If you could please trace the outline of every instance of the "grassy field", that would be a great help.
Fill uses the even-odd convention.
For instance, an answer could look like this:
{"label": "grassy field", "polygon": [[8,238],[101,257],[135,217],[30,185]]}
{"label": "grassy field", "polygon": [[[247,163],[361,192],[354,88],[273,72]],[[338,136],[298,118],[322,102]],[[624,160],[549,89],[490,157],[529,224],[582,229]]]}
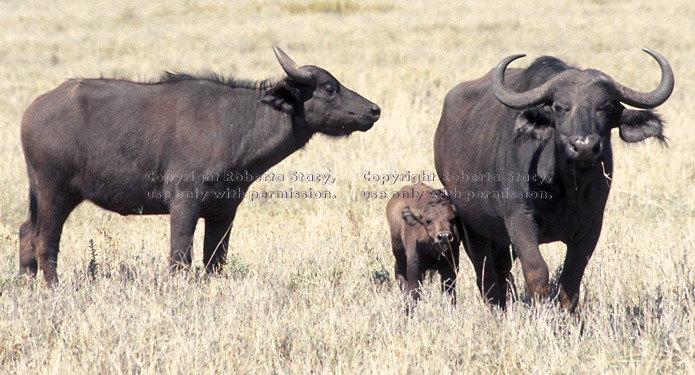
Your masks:
{"label": "grassy field", "polygon": [[[689,0],[657,1],[549,1],[243,0],[218,4],[206,1],[97,1],[50,2],[0,1],[0,154],[3,188],[0,192],[0,374],[238,373],[519,374],[620,374],[695,373],[695,166],[693,162],[695,90],[695,3]],[[526,53],[529,57],[513,64],[521,67],[542,55],[554,55],[579,66],[600,69],[626,85],[645,91],[655,88],[660,76],[656,62],[640,50],[644,46],[658,51],[671,62],[676,76],[676,91],[659,110],[666,120],[670,147],[662,148],[656,142],[627,146],[614,137],[615,175],[601,239],[585,275],[578,314],[567,317],[553,302],[529,307],[518,262],[514,267],[519,297],[504,314],[483,304],[474,285],[474,272],[466,257],[462,257],[457,306],[451,306],[434,283],[427,283],[421,303],[410,318],[403,314],[404,300],[393,279],[393,262],[384,211],[387,200],[362,198],[362,191],[397,191],[401,186],[364,181],[364,173],[434,172],[432,141],[445,93],[459,82],[480,77],[509,54]],[[18,228],[26,216],[28,185],[19,137],[21,115],[34,98],[71,77],[123,76],[135,79],[155,79],[164,70],[213,71],[248,79],[280,78],[283,73],[270,48],[277,43],[299,63],[323,66],[349,87],[382,106],[383,116],[373,129],[338,141],[321,135],[270,171],[286,180],[255,183],[252,190],[329,189],[336,199],[244,201],[236,218],[227,268],[219,277],[202,276],[202,224],[197,232],[193,274],[171,277],[168,272],[168,217],[122,217],[85,203],[72,214],[65,227],[58,267],[61,284],[53,290],[17,276]],[[556,244],[541,247],[554,279],[564,257],[564,247]],[[292,173],[332,173],[337,182],[327,185],[289,181]]]}

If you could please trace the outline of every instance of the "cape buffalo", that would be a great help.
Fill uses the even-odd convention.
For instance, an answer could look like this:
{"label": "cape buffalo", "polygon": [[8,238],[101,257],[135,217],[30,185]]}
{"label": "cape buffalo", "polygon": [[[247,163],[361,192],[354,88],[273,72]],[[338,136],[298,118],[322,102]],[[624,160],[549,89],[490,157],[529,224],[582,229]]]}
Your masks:
{"label": "cape buffalo", "polygon": [[599,237],[612,174],[611,129],[618,128],[621,139],[626,142],[640,142],[652,136],[663,143],[662,120],[653,111],[628,109],[620,103],[643,109],[651,109],[665,102],[673,91],[674,77],[670,65],[660,54],[645,49],[659,64],[662,74],[658,87],[649,93],[638,92],[622,85],[603,73],[594,69],[578,70],[553,57],[540,57],[526,69],[506,69],[509,63],[524,55],[506,57],[491,72],[479,79],[459,84],[447,94],[434,142],[436,170],[456,207],[466,237],[464,245],[476,271],[478,287],[485,298],[498,305],[505,307],[507,279],[514,257],[519,256],[530,297],[534,300],[548,295],[548,268],[539,251],[539,244],[562,240],[568,247],[559,283],[559,300],[563,309],[574,311],[577,305],[580,282]]}
{"label": "cape buffalo", "polygon": [[[62,226],[70,213],[82,200],[88,200],[103,208],[125,215],[140,214],[170,214],[170,266],[174,269],[190,265],[194,230],[199,217],[205,220],[203,259],[207,271],[217,271],[224,263],[233,219],[244,194],[254,179],[295,151],[303,147],[316,132],[338,137],[370,129],[380,116],[380,107],[341,85],[327,70],[314,66],[299,66],[275,46],[274,52],[287,77],[277,82],[253,82],[225,79],[213,74],[199,77],[183,74],[166,73],[159,82],[141,83],[117,79],[72,79],[36,99],[25,112],[21,126],[21,139],[29,176],[29,216],[20,228],[19,270],[23,274],[35,275],[40,267],[47,285],[57,283],[56,265]],[[226,192],[235,193],[216,200],[214,193]]]}
{"label": "cape buffalo", "polygon": [[440,273],[443,291],[447,291],[455,299],[455,285],[458,267],[460,241],[455,219],[456,211],[443,190],[435,190],[424,184],[405,186],[392,197],[387,204],[386,212],[391,234],[392,249],[395,259],[395,275],[403,291],[411,294],[414,299],[420,298],[418,290],[423,279],[425,271],[434,269]]}

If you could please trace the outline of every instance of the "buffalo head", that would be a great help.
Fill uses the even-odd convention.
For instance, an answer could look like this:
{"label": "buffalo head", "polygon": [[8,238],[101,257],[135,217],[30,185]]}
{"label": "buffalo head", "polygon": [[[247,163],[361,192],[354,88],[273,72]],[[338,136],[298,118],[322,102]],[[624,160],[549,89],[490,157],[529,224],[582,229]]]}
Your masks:
{"label": "buffalo head", "polygon": [[406,206],[402,211],[402,217],[409,226],[421,225],[428,237],[420,239],[422,241],[430,241],[434,244],[433,248],[439,251],[440,254],[450,249],[451,243],[456,240],[455,232],[456,230],[455,222],[456,216],[456,210],[447,197],[430,202],[421,210]]}
{"label": "buffalo head", "polygon": [[[602,72],[590,69],[584,70],[566,69],[541,85],[528,91],[520,93],[513,91],[505,85],[504,73],[508,64],[524,55],[509,56],[500,62],[493,72],[493,88],[495,97],[507,107],[521,111],[517,117],[514,130],[516,136],[528,136],[542,140],[555,137],[557,162],[565,161],[581,170],[590,168],[600,161],[610,145],[610,133],[613,128],[619,128],[620,137],[626,142],[639,142],[653,136],[663,142],[662,122],[658,115],[649,110],[658,106],[667,100],[674,88],[674,75],[668,62],[659,53],[643,49],[658,62],[662,73],[661,80],[657,88],[648,93],[638,92],[622,85]],[[646,110],[636,110],[624,108],[623,104]]]}
{"label": "buffalo head", "polygon": [[280,105],[282,110],[289,113],[298,112],[306,123],[305,125],[312,131],[334,136],[344,136],[356,131],[367,131],[379,119],[381,111],[377,105],[345,87],[327,71],[315,66],[300,66],[279,48],[275,46],[274,51],[281,66],[288,76],[283,83],[274,86],[270,93],[263,99],[265,103]]}

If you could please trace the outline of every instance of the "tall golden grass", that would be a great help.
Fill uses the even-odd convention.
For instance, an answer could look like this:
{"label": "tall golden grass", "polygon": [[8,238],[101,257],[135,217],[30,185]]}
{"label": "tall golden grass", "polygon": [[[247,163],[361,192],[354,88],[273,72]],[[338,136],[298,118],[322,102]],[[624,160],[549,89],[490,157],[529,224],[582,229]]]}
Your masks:
{"label": "tall golden grass", "polygon": [[[65,373],[347,373],[616,374],[695,373],[695,296],[693,119],[695,104],[695,4],[691,1],[540,1],[250,0],[222,3],[194,0],[179,2],[151,1],[2,2],[0,17],[0,151],[3,184],[0,205],[0,373],[42,374]],[[554,55],[579,66],[598,68],[626,85],[645,91],[657,86],[659,68],[640,48],[652,48],[668,58],[676,74],[676,90],[659,111],[668,122],[669,149],[652,142],[627,147],[614,137],[616,169],[601,239],[584,277],[579,313],[565,316],[552,301],[533,307],[526,302],[523,283],[517,283],[519,297],[504,314],[483,304],[475,287],[472,266],[462,257],[457,306],[451,306],[433,282],[426,285],[421,303],[409,318],[403,314],[404,300],[394,281],[383,199],[362,199],[361,191],[396,191],[401,185],[383,185],[363,180],[362,173],[433,172],[432,140],[445,93],[457,83],[481,76],[511,53],[526,53],[529,57],[513,64],[523,66],[539,55]],[[125,76],[135,79],[154,79],[164,70],[200,71],[211,70],[252,80],[283,76],[270,47],[279,44],[299,63],[323,66],[349,87],[381,105],[384,115],[372,130],[338,141],[321,135],[270,171],[288,177],[293,172],[332,173],[337,182],[326,186],[336,199],[246,201],[240,208],[233,230],[229,264],[222,275],[208,278],[201,274],[202,224],[196,236],[195,269],[186,275],[169,276],[167,216],[121,217],[88,204],[81,205],[66,223],[58,267],[61,284],[53,289],[17,276],[18,226],[26,218],[28,185],[19,137],[21,114],[34,98],[70,77]],[[253,184],[253,191],[324,188],[312,182],[292,182],[287,179]],[[554,278],[565,254],[563,247],[556,244],[541,247]],[[522,281],[518,263],[513,274]]]}

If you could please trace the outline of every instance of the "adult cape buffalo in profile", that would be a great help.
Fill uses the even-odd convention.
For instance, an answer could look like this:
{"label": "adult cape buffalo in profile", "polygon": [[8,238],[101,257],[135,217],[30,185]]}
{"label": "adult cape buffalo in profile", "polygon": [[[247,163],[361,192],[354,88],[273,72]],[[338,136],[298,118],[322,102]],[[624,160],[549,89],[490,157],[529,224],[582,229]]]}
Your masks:
{"label": "adult cape buffalo in profile", "polygon": [[[316,132],[338,137],[370,129],[380,116],[380,107],[341,85],[327,70],[314,66],[298,66],[280,48],[274,47],[275,54],[287,77],[277,82],[253,82],[226,80],[214,75],[203,77],[166,73],[160,82],[142,83],[111,79],[72,79],[36,99],[27,110],[22,120],[21,138],[29,176],[29,217],[20,227],[19,273],[35,275],[39,267],[49,285],[57,282],[56,265],[62,227],[70,212],[85,199],[107,209],[124,215],[139,214],[170,214],[170,263],[173,269],[191,264],[192,239],[198,218],[205,219],[203,259],[207,271],[217,270],[224,264],[231,226],[237,209],[252,179],[245,177],[259,175],[305,145]],[[231,199],[215,199],[211,192],[235,191]]]}
{"label": "adult cape buffalo in profile", "polygon": [[562,308],[573,312],[577,305],[580,282],[599,237],[612,174],[611,130],[617,127],[624,142],[634,143],[653,137],[664,143],[661,118],[652,111],[627,109],[621,103],[644,109],[651,109],[665,102],[673,90],[674,76],[668,62],[659,54],[645,49],[659,63],[662,74],[658,87],[649,93],[638,92],[622,85],[600,71],[576,69],[553,57],[541,57],[525,69],[506,69],[509,63],[524,55],[508,56],[492,71],[480,79],[459,84],[447,94],[434,143],[436,169],[456,208],[464,229],[464,245],[476,271],[478,287],[485,298],[498,305],[505,307],[507,281],[514,257],[519,257],[529,293],[534,299],[547,296],[549,272],[539,250],[539,244],[562,240],[568,247],[559,283],[559,298]]}

